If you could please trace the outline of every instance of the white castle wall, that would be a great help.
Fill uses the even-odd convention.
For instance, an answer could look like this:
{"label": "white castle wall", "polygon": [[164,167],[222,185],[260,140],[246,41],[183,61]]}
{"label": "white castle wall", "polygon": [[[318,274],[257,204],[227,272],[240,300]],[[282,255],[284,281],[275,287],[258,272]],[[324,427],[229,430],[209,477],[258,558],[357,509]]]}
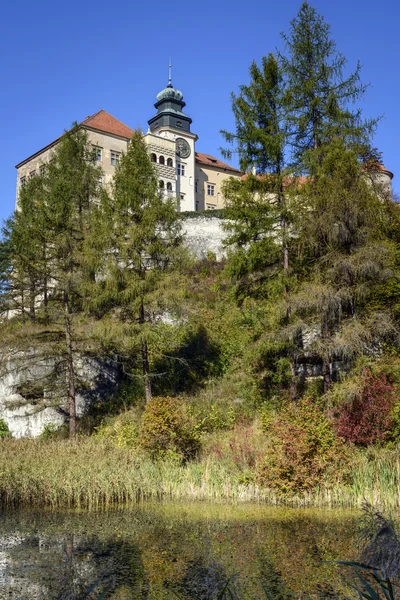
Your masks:
{"label": "white castle wall", "polygon": [[185,244],[197,259],[207,258],[207,253],[211,252],[215,254],[217,260],[220,260],[226,256],[226,251],[223,246],[223,240],[227,237],[227,233],[223,229],[224,220],[220,218],[212,216],[197,216],[197,213],[193,213],[193,216],[185,215],[182,221],[182,228],[185,235]]}

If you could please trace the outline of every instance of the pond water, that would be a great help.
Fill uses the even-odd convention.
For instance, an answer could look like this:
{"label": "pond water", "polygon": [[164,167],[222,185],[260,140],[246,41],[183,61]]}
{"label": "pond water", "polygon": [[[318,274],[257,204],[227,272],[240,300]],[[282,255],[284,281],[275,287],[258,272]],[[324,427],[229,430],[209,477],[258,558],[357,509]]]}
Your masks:
{"label": "pond water", "polygon": [[[356,533],[360,512],[345,511],[275,508],[256,505],[233,506],[202,504],[163,504],[149,503],[130,508],[95,512],[28,510],[21,511],[3,510],[0,523],[0,599],[47,600],[76,600],[97,598],[106,591],[104,598],[123,600],[133,599],[164,600],[179,598],[209,600],[214,599],[227,581],[241,600],[267,599],[265,589],[269,588],[274,600],[317,598],[347,598],[352,596],[343,581],[343,568],[325,561],[339,559],[353,559],[357,556]],[[92,593],[85,595],[93,585]]]}

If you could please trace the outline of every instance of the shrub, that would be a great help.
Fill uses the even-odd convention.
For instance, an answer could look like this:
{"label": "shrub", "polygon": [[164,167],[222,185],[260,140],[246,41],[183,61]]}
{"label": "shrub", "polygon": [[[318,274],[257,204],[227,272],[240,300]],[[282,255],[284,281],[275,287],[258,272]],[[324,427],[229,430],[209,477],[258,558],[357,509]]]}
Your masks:
{"label": "shrub", "polygon": [[336,438],[331,422],[327,417],[322,406],[307,397],[296,404],[292,402],[286,404],[271,423],[267,432],[269,436],[269,448],[259,466],[257,474],[257,479],[260,484],[284,494],[292,494],[305,491],[310,491],[319,486],[333,485],[346,479],[347,471],[348,453],[343,443]]}
{"label": "shrub", "polygon": [[101,425],[95,428],[95,437],[111,441],[115,445],[119,447],[135,448],[139,445],[140,429],[140,419],[137,409],[131,409],[131,410],[123,412],[116,417],[105,419],[101,424]]}
{"label": "shrub", "polygon": [[40,439],[47,441],[55,439],[64,439],[68,438],[68,426],[64,424],[48,423],[44,425],[41,435],[40,433]]}
{"label": "shrub", "polygon": [[6,423],[3,419],[0,419],[0,438],[11,437],[11,434],[7,424]]}
{"label": "shrub", "polygon": [[391,439],[395,423],[392,415],[399,389],[391,383],[383,373],[373,374],[368,370],[363,378],[361,388],[355,395],[351,402],[343,404],[335,414],[335,429],[338,435],[347,441],[364,447],[382,442]]}
{"label": "shrub", "polygon": [[188,413],[184,401],[177,397],[154,397],[146,406],[143,414],[140,441],[141,446],[154,458],[162,458],[166,456],[171,456],[185,461],[194,457],[200,448],[200,441],[193,422]]}

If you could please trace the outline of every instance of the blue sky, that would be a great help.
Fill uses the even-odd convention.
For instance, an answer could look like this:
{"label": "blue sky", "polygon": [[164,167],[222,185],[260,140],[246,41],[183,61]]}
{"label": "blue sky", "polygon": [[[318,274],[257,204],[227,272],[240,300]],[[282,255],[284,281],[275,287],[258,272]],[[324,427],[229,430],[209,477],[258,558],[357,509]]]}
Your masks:
{"label": "blue sky", "polygon": [[[229,3],[204,0],[200,2],[180,3],[157,0],[121,0],[117,2],[85,0],[20,2],[3,2],[0,11],[0,36],[2,93],[0,99],[2,122],[2,142],[0,146],[0,180],[1,184],[0,219],[6,218],[13,210],[15,200],[16,164],[54,139],[75,120],[80,121],[102,108],[132,127],[147,128],[147,121],[154,113],[155,95],[167,84],[169,59],[172,55],[174,86],[183,91],[187,114],[193,118],[192,130],[199,135],[196,150],[220,156],[219,149],[223,143],[219,130],[233,128],[229,93],[248,81],[248,67],[252,61],[282,45],[280,31],[288,31],[290,21],[298,12],[301,0],[251,0],[247,3],[233,0]],[[397,147],[400,138],[399,93],[400,84],[398,76],[400,3],[395,0],[383,0],[379,3],[368,0],[315,0],[311,2],[330,24],[339,50],[347,57],[349,69],[354,68],[359,58],[363,66],[362,78],[371,85],[361,105],[366,118],[384,114],[374,144],[383,152],[385,165],[395,173],[394,190],[400,192],[400,172]]]}

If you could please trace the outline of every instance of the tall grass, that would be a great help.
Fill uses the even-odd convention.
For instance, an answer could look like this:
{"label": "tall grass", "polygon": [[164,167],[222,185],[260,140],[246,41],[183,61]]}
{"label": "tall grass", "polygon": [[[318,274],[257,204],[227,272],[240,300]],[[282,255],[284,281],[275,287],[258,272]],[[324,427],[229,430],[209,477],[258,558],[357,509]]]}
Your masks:
{"label": "tall grass", "polygon": [[376,450],[356,455],[352,475],[352,484],[348,486],[320,489],[293,497],[281,496],[252,482],[243,482],[237,470],[232,469],[230,464],[214,455],[204,456],[201,460],[182,465],[175,461],[163,461],[153,462],[144,455],[125,447],[117,447],[109,442],[93,438],[85,438],[77,441],[59,440],[48,441],[3,439],[0,443],[0,502],[4,505],[22,505],[100,509],[116,504],[129,504],[152,499],[193,500],[244,502],[250,501],[278,505],[308,506],[312,507],[335,506],[349,507],[360,506],[365,498],[376,506],[391,508],[400,506],[400,451]]}

